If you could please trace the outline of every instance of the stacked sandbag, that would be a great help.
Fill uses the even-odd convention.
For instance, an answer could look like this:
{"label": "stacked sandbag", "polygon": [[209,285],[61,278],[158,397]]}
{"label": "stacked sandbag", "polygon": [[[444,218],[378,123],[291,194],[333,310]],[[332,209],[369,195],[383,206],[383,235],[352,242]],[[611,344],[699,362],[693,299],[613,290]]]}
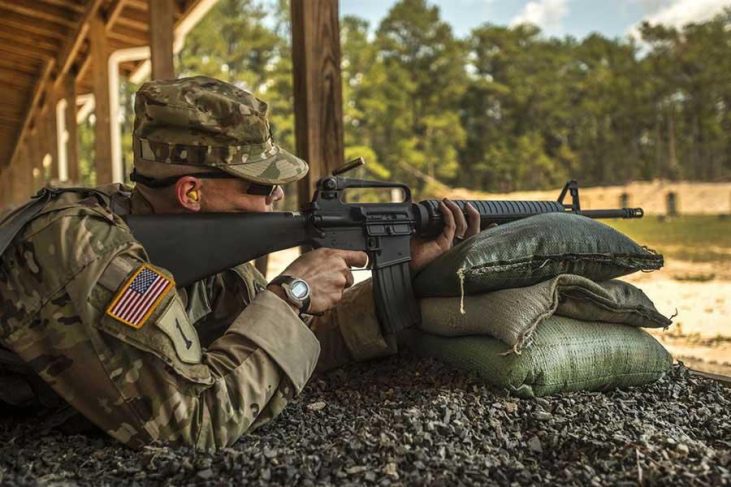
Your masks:
{"label": "stacked sandbag", "polygon": [[655,339],[640,328],[669,326],[671,321],[659,313],[649,298],[638,288],[613,278],[634,272],[654,270],[662,267],[662,256],[642,247],[607,225],[581,216],[568,214],[547,214],[532,217],[486,230],[462,243],[423,270],[415,279],[416,292],[421,296],[422,323],[410,342],[416,351],[474,371],[491,383],[525,397],[575,390],[600,390],[646,383],[660,378],[672,365],[671,357]]}

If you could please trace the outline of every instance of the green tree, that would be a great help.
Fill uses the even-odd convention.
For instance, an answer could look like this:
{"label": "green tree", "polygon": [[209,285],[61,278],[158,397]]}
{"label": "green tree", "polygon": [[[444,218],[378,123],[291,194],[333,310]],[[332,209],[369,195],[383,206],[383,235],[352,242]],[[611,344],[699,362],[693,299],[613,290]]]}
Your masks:
{"label": "green tree", "polygon": [[452,181],[457,176],[458,166],[457,149],[464,144],[465,133],[459,121],[458,110],[460,97],[465,88],[464,51],[462,43],[454,37],[450,26],[441,19],[437,7],[427,5],[426,0],[400,0],[391,9],[379,25],[375,37],[376,56],[364,88],[377,97],[361,103],[367,119],[366,124],[371,132],[371,143],[385,165],[404,179],[410,179],[409,175],[398,169],[400,164],[407,164],[425,172],[430,176]]}

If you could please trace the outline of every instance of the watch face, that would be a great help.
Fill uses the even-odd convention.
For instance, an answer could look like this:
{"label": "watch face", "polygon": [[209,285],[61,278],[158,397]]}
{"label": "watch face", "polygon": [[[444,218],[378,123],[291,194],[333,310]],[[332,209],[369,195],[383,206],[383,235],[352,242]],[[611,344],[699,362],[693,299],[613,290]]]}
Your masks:
{"label": "watch face", "polygon": [[298,299],[302,299],[306,298],[309,293],[309,287],[305,281],[301,280],[296,280],[291,283],[290,288],[293,295]]}

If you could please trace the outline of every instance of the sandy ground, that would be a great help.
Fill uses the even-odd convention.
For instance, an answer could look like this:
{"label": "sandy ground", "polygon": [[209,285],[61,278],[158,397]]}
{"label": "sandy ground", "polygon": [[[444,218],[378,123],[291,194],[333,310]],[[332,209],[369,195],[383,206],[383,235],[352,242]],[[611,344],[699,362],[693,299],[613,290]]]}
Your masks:
{"label": "sandy ground", "polygon": [[677,312],[673,325],[666,330],[651,331],[676,358],[685,362],[688,366],[709,372],[731,376],[731,264],[707,263],[692,263],[672,260],[668,260],[665,268],[657,272],[627,276],[625,279],[641,288],[654,302],[659,311],[670,317]]}
{"label": "sandy ground", "polygon": [[[690,367],[707,372],[731,376],[731,264],[714,264],[693,263],[667,259],[665,269],[650,273],[638,273],[623,278],[642,289],[654,302],[659,311],[667,316],[676,314],[673,325],[665,330],[648,330],[661,341],[677,360],[681,360]],[[300,254],[296,248],[271,254],[267,278],[272,279]],[[370,272],[355,272],[356,282],[368,278]]]}

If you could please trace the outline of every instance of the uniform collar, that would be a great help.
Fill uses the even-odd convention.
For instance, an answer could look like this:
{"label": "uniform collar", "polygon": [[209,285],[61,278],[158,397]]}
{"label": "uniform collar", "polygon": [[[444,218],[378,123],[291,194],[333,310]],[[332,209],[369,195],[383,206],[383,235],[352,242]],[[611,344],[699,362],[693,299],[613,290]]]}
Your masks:
{"label": "uniform collar", "polygon": [[148,200],[142,195],[143,194],[134,188],[131,193],[130,202],[130,214],[139,215],[145,215],[154,214],[155,212],[152,206]]}

